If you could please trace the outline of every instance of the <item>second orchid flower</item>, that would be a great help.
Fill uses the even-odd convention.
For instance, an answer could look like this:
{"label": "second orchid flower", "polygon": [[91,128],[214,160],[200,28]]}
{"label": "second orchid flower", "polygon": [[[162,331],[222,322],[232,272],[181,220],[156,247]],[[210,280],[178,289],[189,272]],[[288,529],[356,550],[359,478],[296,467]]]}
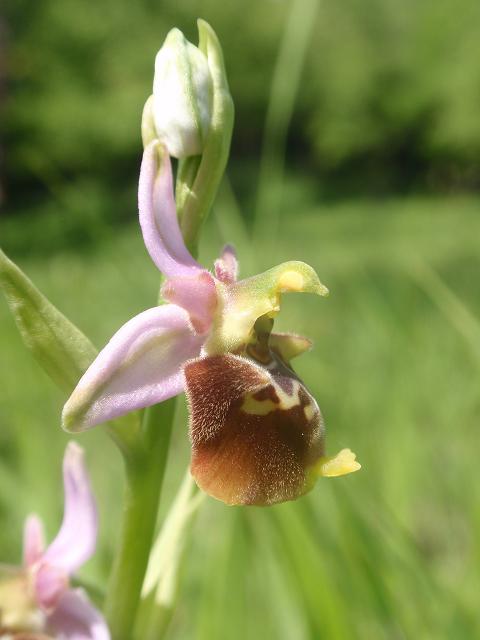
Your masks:
{"label": "second orchid flower", "polygon": [[45,548],[42,521],[34,514],[27,518],[24,531],[24,567],[0,566],[0,636],[9,638],[75,640],[110,640],[110,634],[101,613],[95,609],[82,589],[70,587],[70,576],[88,560],[95,550],[97,533],[97,511],[83,459],[83,450],[72,441],[67,447],[63,463],[65,502],[63,522],[58,534],[49,546]]}

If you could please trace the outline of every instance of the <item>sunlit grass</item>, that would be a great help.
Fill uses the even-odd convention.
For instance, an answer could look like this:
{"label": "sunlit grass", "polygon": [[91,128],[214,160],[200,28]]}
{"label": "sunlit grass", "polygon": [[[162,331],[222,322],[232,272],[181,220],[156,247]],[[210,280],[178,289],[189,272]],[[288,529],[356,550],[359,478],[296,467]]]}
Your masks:
{"label": "sunlit grass", "polygon": [[[364,467],[360,473],[340,480],[322,480],[309,496],[295,503],[269,508],[229,508],[208,498],[197,520],[170,636],[177,639],[265,639],[473,638],[479,635],[478,605],[480,557],[480,488],[478,482],[478,418],[480,407],[480,299],[477,292],[480,261],[480,222],[477,200],[406,199],[381,202],[347,202],[295,214],[281,220],[278,245],[268,253],[237,241],[239,255],[248,253],[250,268],[265,268],[284,259],[302,259],[312,264],[331,291],[330,298],[287,296],[278,326],[310,335],[316,348],[297,362],[297,370],[318,398],[327,422],[329,452],[351,446]],[[46,519],[48,532],[56,531],[61,507],[60,456],[68,437],[59,429],[59,413],[64,399],[25,351],[4,303],[0,305],[0,447],[0,511],[4,525],[0,532],[1,561],[19,560],[21,524],[27,511],[36,510]],[[100,347],[126,319],[154,303],[159,276],[145,252],[137,226],[128,226],[87,253],[57,252],[47,260],[21,258],[21,265],[50,299]],[[78,438],[86,447],[102,514],[100,552],[84,574],[101,584],[106,576],[118,527],[121,498],[121,460],[101,430]],[[239,222],[224,197],[204,236],[203,256],[210,261]],[[183,406],[178,415],[163,510],[189,458]]]}

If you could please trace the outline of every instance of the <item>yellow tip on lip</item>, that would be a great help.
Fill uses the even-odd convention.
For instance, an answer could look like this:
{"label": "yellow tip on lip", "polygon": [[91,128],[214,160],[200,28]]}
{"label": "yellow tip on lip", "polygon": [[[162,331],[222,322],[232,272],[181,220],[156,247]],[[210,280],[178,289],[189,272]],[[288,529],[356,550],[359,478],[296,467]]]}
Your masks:
{"label": "yellow tip on lip", "polygon": [[[328,289],[318,280],[318,278],[308,265],[303,266],[312,272],[303,274],[296,270],[292,269],[285,271],[279,278],[277,285],[280,292],[308,292],[315,293],[322,296],[327,296],[329,293]],[[314,277],[312,278],[312,273]]]}
{"label": "yellow tip on lip", "polygon": [[328,477],[336,477],[355,472],[361,469],[361,465],[356,460],[356,455],[349,449],[343,449],[333,457],[324,457],[320,459],[316,466],[316,471],[319,476]]}
{"label": "yellow tip on lip", "polygon": [[304,280],[303,276],[299,273],[294,271],[286,271],[280,278],[278,284],[280,289],[284,291],[294,291],[298,292],[303,290],[304,284]]}

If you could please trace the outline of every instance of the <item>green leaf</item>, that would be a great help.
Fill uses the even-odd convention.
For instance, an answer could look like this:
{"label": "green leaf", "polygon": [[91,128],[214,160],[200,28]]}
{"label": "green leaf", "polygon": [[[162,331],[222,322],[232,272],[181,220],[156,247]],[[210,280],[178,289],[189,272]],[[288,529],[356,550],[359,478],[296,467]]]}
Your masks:
{"label": "green leaf", "polygon": [[[17,265],[13,262],[0,249],[0,285],[24,343],[47,374],[60,388],[68,393],[72,391],[80,378],[95,358],[98,352],[88,338],[43,295]],[[109,433],[125,454],[132,449],[132,444],[140,427],[138,414],[133,413],[109,423]]]}
{"label": "green leaf", "polygon": [[68,392],[75,386],[81,376],[96,356],[98,352],[87,337],[56,308],[48,300],[35,286],[27,276],[0,249],[0,284],[20,333],[25,344],[45,371],[59,387]]}

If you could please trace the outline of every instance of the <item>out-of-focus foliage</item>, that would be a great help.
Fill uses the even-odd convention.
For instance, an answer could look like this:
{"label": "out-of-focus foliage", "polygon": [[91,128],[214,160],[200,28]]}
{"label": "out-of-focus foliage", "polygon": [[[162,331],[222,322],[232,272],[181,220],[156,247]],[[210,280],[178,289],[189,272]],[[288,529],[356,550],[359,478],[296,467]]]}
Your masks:
{"label": "out-of-focus foliage", "polygon": [[325,162],[341,162],[356,155],[375,152],[389,154],[409,149],[420,157],[432,161],[443,158],[463,162],[472,161],[480,151],[480,120],[478,116],[480,101],[480,68],[477,62],[480,56],[480,4],[474,0],[427,0],[420,2],[413,0],[326,0],[319,13],[317,36],[309,57],[310,99],[313,116],[307,122],[317,154]]}
{"label": "out-of-focus foliage", "polygon": [[[237,111],[234,143],[236,151],[254,160],[258,154],[272,71],[290,3],[285,0],[249,0],[221,3],[215,0],[152,1],[102,0],[93,3],[76,0],[8,0],[5,20],[7,85],[5,91],[4,136],[7,147],[8,194],[34,179],[52,191],[66,178],[86,174],[121,182],[139,153],[139,123],[142,106],[150,90],[154,56],[169,29],[176,24],[195,42],[197,36],[194,18],[199,14],[213,24],[223,45]],[[426,176],[417,169],[432,168],[434,176],[470,186],[479,178],[473,167],[480,150],[480,5],[477,0],[324,0],[319,3],[290,134],[293,147],[318,170],[341,170],[354,175],[367,162],[378,174],[387,170],[421,183]]]}
{"label": "out-of-focus foliage", "polygon": [[[478,433],[480,361],[480,311],[478,289],[480,223],[477,197],[347,199],[344,188],[353,182],[370,191],[393,186],[476,187],[480,152],[480,3],[476,0],[319,0],[289,134],[286,175],[282,172],[283,146],[276,158],[276,180],[259,180],[271,212],[260,207],[253,241],[244,227],[234,193],[246,212],[252,210],[272,74],[292,2],[284,0],[181,0],[8,0],[1,31],[7,34],[2,132],[6,149],[5,202],[9,215],[0,220],[1,243],[51,300],[100,347],[127,318],[154,304],[159,275],[151,266],[137,226],[119,222],[135,218],[135,191],[139,165],[141,109],[151,88],[154,56],[170,27],[177,26],[195,42],[197,15],[209,20],[222,41],[237,114],[229,173],[234,189],[226,181],[201,243],[205,264],[210,264],[224,241],[236,243],[244,276],[286,259],[302,259],[312,264],[333,293],[328,300],[286,297],[277,323],[280,330],[295,328],[315,339],[315,349],[298,361],[298,371],[319,401],[327,421],[329,451],[351,445],[364,467],[361,472],[333,483],[325,481],[299,502],[266,509],[231,509],[207,499],[196,526],[170,638],[310,640],[444,638],[467,640],[479,637],[480,491],[478,481]],[[1,561],[19,559],[21,521],[30,509],[42,513],[52,534],[61,518],[60,460],[67,437],[58,427],[64,395],[53,386],[22,345],[6,305],[0,303],[0,369],[0,514],[10,525],[0,530]],[[121,509],[121,467],[102,431],[82,435],[102,514],[100,551],[85,574],[103,587],[110,567]],[[185,406],[178,413],[162,511],[166,509],[189,458]],[[326,184],[336,200],[325,199]]]}

